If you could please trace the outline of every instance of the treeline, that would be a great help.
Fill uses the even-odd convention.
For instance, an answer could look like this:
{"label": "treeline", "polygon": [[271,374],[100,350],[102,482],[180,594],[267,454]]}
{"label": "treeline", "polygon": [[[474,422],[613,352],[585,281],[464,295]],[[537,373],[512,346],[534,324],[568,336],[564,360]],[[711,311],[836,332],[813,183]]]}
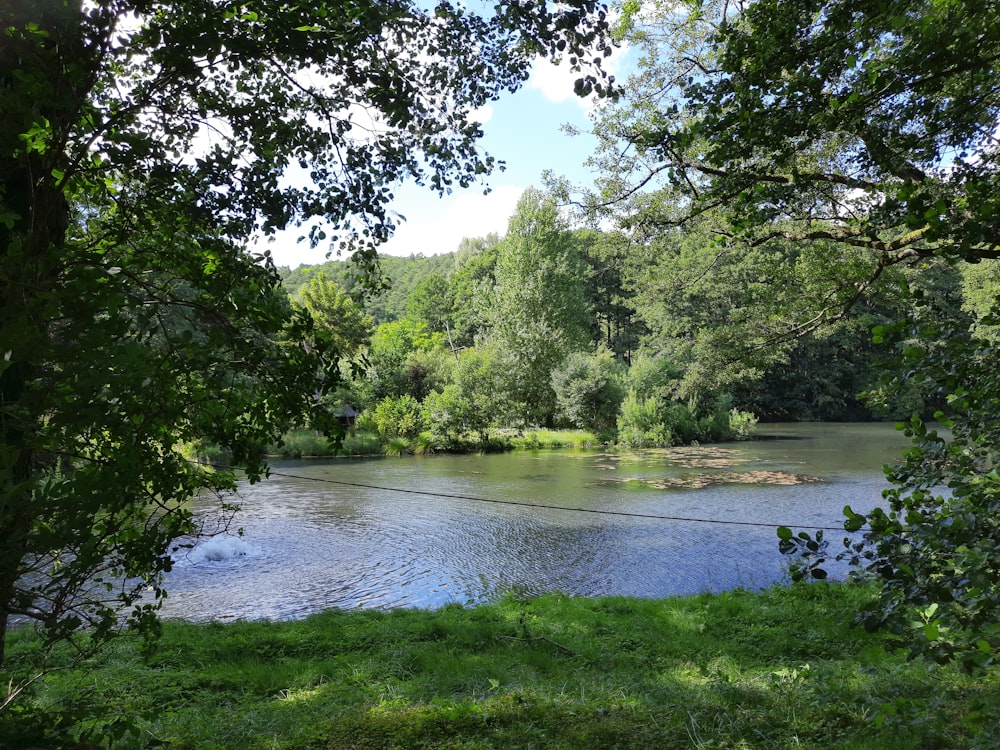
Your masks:
{"label": "treeline", "polygon": [[573,227],[551,195],[532,189],[524,193],[505,235],[464,240],[456,252],[429,257],[380,258],[388,290],[366,298],[349,260],[283,271],[284,283],[295,304],[309,311],[317,328],[331,337],[341,362],[341,381],[322,395],[330,410],[356,409],[360,425],[400,451],[408,448],[488,446],[502,430],[571,427],[592,431],[601,440],[639,447],[747,437],[757,420],[861,420],[901,418],[933,408],[934,395],[914,390],[881,397],[878,365],[894,353],[873,342],[872,328],[903,319],[917,319],[929,309],[967,325],[980,299],[990,299],[998,278],[995,265],[985,264],[960,271],[945,262],[928,259],[916,267],[893,269],[864,287],[853,280],[871,276],[871,257],[820,244],[796,248],[783,239],[750,248],[719,243],[708,218],[683,230],[661,232],[647,238]]}

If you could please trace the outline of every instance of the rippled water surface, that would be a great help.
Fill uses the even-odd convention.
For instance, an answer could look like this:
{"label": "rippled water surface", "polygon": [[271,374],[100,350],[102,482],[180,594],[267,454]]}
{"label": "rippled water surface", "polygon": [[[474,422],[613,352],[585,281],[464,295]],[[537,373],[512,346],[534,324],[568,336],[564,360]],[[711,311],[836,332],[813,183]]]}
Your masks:
{"label": "rippled water surface", "polygon": [[[295,618],[326,608],[420,606],[483,601],[512,589],[533,593],[559,591],[586,596],[627,595],[650,597],[766,585],[783,577],[783,564],[773,527],[745,525],[760,522],[804,528],[840,525],[844,504],[865,510],[876,504],[885,485],[880,466],[900,456],[906,440],[889,425],[797,425],[762,425],[760,441],[692,449],[635,453],[551,452],[348,460],[282,461],[272,466],[275,477],[241,489],[242,509],[231,526],[244,532],[217,536],[180,555],[168,579],[165,615],[192,619]],[[555,506],[572,510],[512,505],[499,501]],[[739,522],[719,523],[672,520],[681,518]]]}

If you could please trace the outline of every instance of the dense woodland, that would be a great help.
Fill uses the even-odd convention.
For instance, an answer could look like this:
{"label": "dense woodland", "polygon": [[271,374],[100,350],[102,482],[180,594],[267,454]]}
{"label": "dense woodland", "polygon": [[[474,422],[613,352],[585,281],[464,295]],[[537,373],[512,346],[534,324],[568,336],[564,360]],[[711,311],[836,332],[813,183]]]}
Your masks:
{"label": "dense woodland", "polygon": [[[902,320],[918,321],[932,304],[935,319],[968,328],[986,315],[1000,283],[1000,267],[994,260],[961,267],[930,257],[892,270],[820,325],[796,330],[842,280],[838,274],[872,262],[862,252],[849,257],[833,246],[797,249],[780,239],[754,250],[720,246],[706,227],[677,228],[650,242],[631,241],[623,234],[574,227],[552,194],[530,189],[524,194],[507,235],[468,239],[454,252],[431,256],[380,257],[381,274],[389,289],[371,295],[354,278],[355,265],[345,259],[280,271],[292,302],[309,310],[317,326],[336,333],[338,351],[344,355],[343,382],[325,398],[332,408],[349,403],[386,440],[431,431],[440,449],[463,433],[475,432],[485,438],[495,429],[570,426],[595,431],[608,440],[635,447],[746,436],[753,417],[768,421],[894,420],[931,414],[941,405],[939,395],[914,387],[889,395],[882,388],[887,363],[897,355],[896,347],[873,341],[873,328]],[[394,425],[390,413],[406,422]]]}

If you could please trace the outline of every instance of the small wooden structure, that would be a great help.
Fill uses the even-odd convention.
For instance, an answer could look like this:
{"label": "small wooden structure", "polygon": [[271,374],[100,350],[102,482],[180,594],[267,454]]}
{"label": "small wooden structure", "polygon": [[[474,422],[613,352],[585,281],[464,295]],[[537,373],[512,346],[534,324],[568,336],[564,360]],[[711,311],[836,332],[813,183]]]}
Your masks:
{"label": "small wooden structure", "polygon": [[345,429],[354,429],[357,416],[356,410],[351,406],[347,404],[342,404],[334,409],[333,414],[338,420],[341,427]]}

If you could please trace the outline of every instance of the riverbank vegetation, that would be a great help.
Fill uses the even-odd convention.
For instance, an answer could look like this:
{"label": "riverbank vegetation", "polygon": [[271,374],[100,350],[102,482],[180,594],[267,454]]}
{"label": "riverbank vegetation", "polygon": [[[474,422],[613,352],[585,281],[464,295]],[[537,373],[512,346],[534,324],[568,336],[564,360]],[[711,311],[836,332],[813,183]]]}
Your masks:
{"label": "riverbank vegetation", "polygon": [[[21,721],[30,711],[8,716],[0,728],[17,746],[57,747],[79,732],[91,744],[121,732],[113,748],[161,747],[176,750],[291,750],[459,748],[740,748],[841,748],[883,750],[990,748],[1000,741],[994,713],[1000,702],[1000,674],[995,668],[971,677],[957,668],[907,660],[892,637],[850,626],[851,614],[868,606],[875,592],[855,585],[814,584],[659,600],[615,598],[590,600],[553,595],[532,599],[509,595],[497,603],[470,608],[450,605],[438,611],[326,612],[298,622],[211,624],[166,622],[162,639],[147,652],[134,640],[121,640],[100,656],[55,672],[29,699],[49,725]],[[34,638],[23,633],[12,643],[12,665],[38,647]]]}
{"label": "riverbank vegetation", "polygon": [[376,432],[356,430],[335,442],[317,430],[297,429],[286,434],[281,444],[272,449],[272,455],[288,458],[388,455],[425,455],[444,451],[461,453],[486,451],[499,452],[513,450],[596,449],[602,447],[602,443],[595,433],[582,430],[549,430],[539,429],[527,431],[498,430],[486,446],[474,439],[456,439],[445,443],[437,441],[432,432],[423,432],[410,439],[397,437],[384,444]]}
{"label": "riverbank vegetation", "polygon": [[[18,636],[15,660],[36,664],[0,691],[2,721],[53,708],[85,728],[103,691],[121,693],[137,715],[155,706],[167,712],[146,726],[179,747],[275,742],[283,720],[308,744],[449,744],[454,730],[465,745],[633,744],[662,732],[665,745],[905,747],[996,746],[978,719],[996,705],[994,663],[1000,638],[1000,425],[1000,142],[1000,8],[954,0],[664,1],[542,3],[500,2],[488,18],[446,1],[428,11],[412,0],[288,3],[121,1],[1,3],[0,244],[0,667],[15,618],[32,620],[41,640]],[[56,673],[35,692],[22,690],[50,668],[49,649],[96,649],[128,626],[153,635],[174,544],[200,530],[187,500],[211,493],[224,516],[240,469],[252,482],[266,473],[265,452],[290,428],[345,433],[343,451],[403,453],[502,446],[509,435],[542,446],[542,430],[576,428],[606,442],[638,447],[746,437],[757,419],[862,419],[905,418],[915,447],[891,473],[886,509],[845,509],[846,528],[860,534],[841,551],[876,591],[865,623],[901,635],[916,655],[977,671],[980,681],[887,654],[883,637],[816,631],[778,606],[801,630],[721,605],[744,595],[695,600],[711,617],[666,604],[545,600],[462,612],[332,615],[302,624],[222,628],[215,648],[254,655],[242,676],[196,645],[212,628],[170,625],[166,644],[145,661],[128,641],[97,669]],[[376,252],[394,231],[393,190],[410,177],[443,193],[470,185],[498,164],[478,148],[482,107],[528,80],[534,59],[568,57],[579,95],[607,94],[613,41],[641,51],[629,78],[594,112],[594,186],[570,186],[555,178],[524,193],[504,235],[467,239],[450,258],[401,260],[395,293],[376,297],[395,272]],[[332,240],[355,254],[349,265],[280,272],[255,242],[294,224],[315,244]],[[824,577],[829,539],[781,528],[793,575]],[[339,643],[364,633],[344,672],[334,653],[282,643],[307,628],[330,628]],[[814,623],[860,603],[818,586],[768,596],[825,600]],[[187,460],[198,445],[217,445],[234,468],[208,470]],[[675,640],[692,650],[656,661]]]}

